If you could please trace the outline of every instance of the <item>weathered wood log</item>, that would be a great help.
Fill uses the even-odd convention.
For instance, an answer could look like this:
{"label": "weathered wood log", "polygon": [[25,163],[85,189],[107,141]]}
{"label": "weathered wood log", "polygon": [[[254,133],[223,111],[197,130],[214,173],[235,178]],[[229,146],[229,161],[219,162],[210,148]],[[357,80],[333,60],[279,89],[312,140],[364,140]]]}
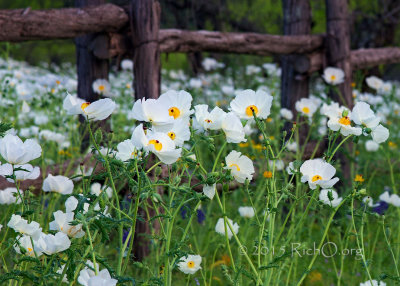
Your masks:
{"label": "weathered wood log", "polygon": [[353,50],[351,53],[351,62],[353,70],[358,69],[363,69],[384,64],[391,64],[400,62],[400,48],[396,47],[389,47],[385,48],[379,48],[363,49]]}
{"label": "weathered wood log", "polygon": [[[291,55],[286,55],[281,57],[281,65],[282,69],[281,82],[281,105],[286,108],[291,109],[294,114],[298,114],[295,108],[295,102],[303,98],[308,97],[309,93],[309,79],[307,74],[301,78],[296,78],[296,71],[295,66],[298,56],[296,53]],[[309,0],[283,0],[284,26],[284,35],[308,35],[311,31],[311,9]],[[290,128],[288,127],[284,129],[290,130]]]}
{"label": "weathered wood log", "polygon": [[339,68],[343,70],[345,74],[344,82],[338,86],[341,96],[337,95],[338,94],[332,96],[339,102],[351,108],[353,104],[351,81],[352,72],[351,65],[350,34],[349,12],[348,7],[348,0],[326,0],[326,10],[327,26],[326,44],[327,52],[327,64],[330,66]]}
{"label": "weathered wood log", "polygon": [[0,10],[0,41],[6,41],[15,42],[31,40],[44,40],[68,38],[73,38],[87,33],[110,32],[115,32],[127,25],[129,20],[127,15],[122,8],[112,4],[106,4],[85,8],[69,8],[42,10],[19,9],[13,10]]}
{"label": "weathered wood log", "polygon": [[132,40],[134,49],[134,76],[135,98],[158,98],[160,91],[161,69],[160,53],[158,40],[160,23],[161,8],[159,3],[154,0],[133,0],[131,3],[130,16],[132,36]]}
{"label": "weathered wood log", "polygon": [[160,30],[159,36],[160,50],[163,52],[194,52],[201,51],[229,53],[250,54],[265,56],[265,55],[278,54],[307,53],[315,50],[321,47],[323,43],[323,35],[317,35],[287,36],[272,35],[253,33],[235,33],[231,32],[227,33],[207,31],[190,31],[171,29]]}

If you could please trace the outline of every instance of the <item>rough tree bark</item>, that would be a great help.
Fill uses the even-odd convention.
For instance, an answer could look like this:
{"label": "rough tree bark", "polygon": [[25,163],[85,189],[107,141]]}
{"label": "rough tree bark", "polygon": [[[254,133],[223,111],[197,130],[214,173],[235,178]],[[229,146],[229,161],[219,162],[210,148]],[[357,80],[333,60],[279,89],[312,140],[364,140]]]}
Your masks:
{"label": "rough tree bark", "polygon": [[[282,64],[281,89],[281,106],[290,109],[296,115],[297,113],[295,109],[295,102],[301,98],[308,97],[309,91],[309,80],[308,75],[300,77],[296,77],[297,75],[294,64],[299,55],[294,54],[282,56],[281,62]],[[311,31],[311,9],[309,0],[283,0],[284,26],[284,35],[308,35]]]}
{"label": "rough tree bark", "polygon": [[[86,35],[75,38],[78,82],[78,96],[88,102],[92,102],[99,99],[99,95],[93,91],[92,84],[96,79],[108,79],[109,67],[109,59],[99,59],[95,54],[96,47],[107,47],[109,40],[107,35],[101,34],[88,34]],[[80,7],[92,6],[104,4],[106,0],[75,0],[75,6]],[[89,145],[89,137],[86,131],[86,134],[82,141],[81,150],[85,150]],[[102,121],[96,125],[104,127],[106,126],[105,121]],[[81,116],[80,121],[82,122],[86,120]]]}
{"label": "rough tree bark", "polygon": [[158,98],[160,91],[161,65],[160,58],[160,53],[158,40],[160,23],[161,8],[159,3],[154,0],[132,0],[131,4],[130,15],[132,38],[134,50],[134,76],[135,98]]}
{"label": "rough tree bark", "polygon": [[349,19],[348,0],[325,0],[326,5],[327,33],[326,37],[327,51],[327,65],[339,68],[343,70],[345,74],[345,79],[343,84],[339,85],[339,90],[342,96],[334,95],[333,96],[337,101],[351,108],[353,104],[352,94],[351,79],[352,74],[351,61],[350,38],[350,26]]}

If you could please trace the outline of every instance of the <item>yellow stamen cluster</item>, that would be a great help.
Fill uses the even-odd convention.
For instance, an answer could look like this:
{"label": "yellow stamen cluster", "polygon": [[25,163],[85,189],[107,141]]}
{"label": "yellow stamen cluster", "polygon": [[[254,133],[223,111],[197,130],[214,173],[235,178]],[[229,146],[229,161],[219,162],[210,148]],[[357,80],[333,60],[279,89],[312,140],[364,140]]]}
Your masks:
{"label": "yellow stamen cluster", "polygon": [[316,182],[317,181],[322,180],[322,177],[320,175],[316,175],[312,177],[312,182]]}
{"label": "yellow stamen cluster", "polygon": [[229,166],[231,168],[232,167],[236,167],[237,171],[240,171],[240,167],[236,164],[234,163]]}
{"label": "yellow stamen cluster", "polygon": [[162,149],[162,143],[158,140],[153,139],[149,141],[149,145],[150,144],[154,145],[155,150],[157,151],[161,151]]}
{"label": "yellow stamen cluster", "polygon": [[177,107],[172,107],[167,111],[169,111],[169,115],[174,117],[174,119],[177,119],[180,115],[181,112],[180,111]]}
{"label": "yellow stamen cluster", "polygon": [[84,111],[90,104],[89,102],[86,102],[81,105],[81,109]]}
{"label": "yellow stamen cluster", "polygon": [[351,119],[350,121],[349,117],[345,116],[339,119],[339,123],[342,125],[346,125],[347,126],[351,124]]}
{"label": "yellow stamen cluster", "polygon": [[176,136],[176,134],[175,133],[171,131],[170,133],[169,131],[167,135],[173,140],[175,140]]}
{"label": "yellow stamen cluster", "polygon": [[308,107],[304,107],[303,106],[302,111],[306,114],[310,113],[310,109]]}
{"label": "yellow stamen cluster", "polygon": [[253,116],[253,111],[257,116],[258,112],[258,108],[254,105],[249,105],[251,106],[246,107],[246,111],[245,111],[247,116]]}
{"label": "yellow stamen cluster", "polygon": [[195,265],[194,261],[189,261],[187,264],[188,268],[194,268],[195,266]]}
{"label": "yellow stamen cluster", "polygon": [[98,88],[99,91],[103,92],[105,90],[105,86],[103,85],[99,85]]}

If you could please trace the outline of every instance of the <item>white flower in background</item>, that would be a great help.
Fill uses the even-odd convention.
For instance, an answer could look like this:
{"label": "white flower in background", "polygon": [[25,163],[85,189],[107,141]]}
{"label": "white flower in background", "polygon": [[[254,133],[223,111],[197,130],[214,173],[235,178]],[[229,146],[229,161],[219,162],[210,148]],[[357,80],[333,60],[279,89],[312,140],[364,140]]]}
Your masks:
{"label": "white flower in background", "polygon": [[255,171],[253,164],[253,163],[250,158],[249,158],[241,153],[234,150],[227,155],[225,159],[226,163],[226,165],[225,169],[229,169],[236,180],[240,183],[244,183],[247,178],[250,182],[251,180]]}
{"label": "white flower in background", "polygon": [[351,126],[351,114],[349,111],[348,114],[344,116],[338,117],[331,117],[328,122],[327,124],[330,129],[334,131],[340,131],[340,133],[344,136],[352,135],[359,136],[362,134],[362,129],[359,127],[355,127]]}
{"label": "white flower in background", "polygon": [[380,119],[380,118],[376,116],[375,115],[370,106],[368,103],[362,102],[361,101],[356,103],[352,111],[352,119],[356,124],[364,126],[370,128],[374,128],[379,125]]}
{"label": "white flower in background", "polygon": [[30,223],[19,215],[12,214],[12,215],[9,222],[8,222],[7,226],[24,235],[28,235],[33,237],[31,238],[37,239],[41,233],[42,229],[38,223],[34,221]]}
{"label": "white flower in background", "polygon": [[67,112],[67,114],[72,115],[78,115],[80,114],[86,117],[90,120],[96,121],[103,120],[107,118],[112,114],[116,107],[116,105],[114,101],[108,98],[95,101],[93,103],[85,102],[81,99],[72,96],[68,94],[63,103],[63,107]]}
{"label": "white flower in background", "polygon": [[72,180],[64,176],[58,175],[59,176],[54,176],[50,174],[49,174],[47,178],[43,181],[43,186],[42,188],[44,192],[54,192],[59,193],[64,195],[71,194],[72,194],[74,186]]}
{"label": "white flower in background", "polygon": [[41,130],[39,134],[39,138],[44,140],[57,142],[58,144],[62,144],[66,141],[66,137],[62,134],[58,133],[48,130]]}
{"label": "white flower in background", "polygon": [[158,125],[173,124],[174,119],[169,113],[168,109],[163,106],[162,102],[155,99],[146,99],[138,99],[135,103],[132,110],[132,115],[133,119],[140,121],[150,122],[154,125]]}
{"label": "white flower in background", "polygon": [[369,87],[376,90],[377,91],[381,89],[384,83],[381,79],[375,76],[371,76],[366,78],[366,82]]}
{"label": "white flower in background", "polygon": [[198,105],[194,106],[195,112],[196,121],[198,122],[200,126],[206,130],[217,130],[221,129],[222,125],[222,123],[226,115],[225,111],[218,107],[216,107],[210,112],[208,112],[208,105],[204,104],[200,104],[202,105]]}
{"label": "white flower in background", "polygon": [[362,201],[364,201],[362,202],[370,207],[374,207],[380,204],[374,205],[372,197],[368,196],[367,196],[365,197],[364,197]]}
{"label": "white flower in background", "polygon": [[256,91],[250,89],[246,89],[237,93],[235,98],[231,101],[230,106],[232,111],[238,115],[242,119],[249,119],[253,118],[253,111],[259,119],[266,119],[270,115],[270,111],[272,104],[273,97],[264,91],[260,89]]}
{"label": "white flower in background", "polygon": [[[230,224],[235,234],[237,234],[239,230],[239,226],[238,224],[233,222],[231,219],[227,218],[227,223],[226,225],[228,238],[230,239],[233,235],[233,234],[228,224],[228,221]],[[225,235],[225,225],[224,218],[219,218],[215,227],[215,231],[220,234],[223,235]]]}
{"label": "white flower in background", "polygon": [[373,141],[374,141],[379,144],[385,142],[389,137],[389,130],[385,127],[380,124],[377,127],[373,128],[371,134]]}
{"label": "white flower in background", "polygon": [[[100,270],[97,276],[94,272],[90,270],[85,269],[80,272],[78,279],[79,283],[84,286],[113,286],[117,285],[118,280],[112,278],[110,274],[107,269]],[[92,272],[89,274],[88,270]]]}
{"label": "white flower in background", "polygon": [[35,250],[37,246],[38,252],[42,252],[48,255],[51,255],[56,253],[61,252],[69,248],[71,244],[71,242],[66,234],[62,232],[59,232],[54,235],[41,233],[40,237],[39,238],[35,244]]}
{"label": "white flower in background", "polygon": [[343,70],[338,68],[331,67],[327,67],[324,71],[324,72],[323,76],[322,76],[326,83],[333,85],[337,85],[343,83],[345,75]]}
{"label": "white flower in background", "polygon": [[318,107],[318,104],[313,100],[309,98],[302,98],[302,99],[296,102],[295,106],[297,111],[306,116],[310,118],[311,118],[316,111]]}
{"label": "white flower in background", "polygon": [[78,201],[74,196],[70,196],[65,202],[66,211],[67,213],[69,212],[73,212],[76,208],[77,207],[79,202]]}
{"label": "white flower in background", "polygon": [[54,221],[50,222],[49,227],[50,230],[53,230],[60,231],[66,234],[70,237],[79,238],[84,237],[85,233],[86,232],[82,231],[82,226],[81,224],[75,225],[70,225],[70,224],[74,219],[74,213],[72,212],[63,213],[63,212],[59,210],[53,213],[54,219]]}
{"label": "white flower in background", "polygon": [[203,187],[203,194],[209,198],[211,200],[215,196],[216,188],[216,184],[210,185],[206,185],[206,183]]}
{"label": "white flower in background", "polygon": [[386,192],[382,193],[379,197],[380,200],[385,202],[389,204],[391,204],[397,207],[400,207],[400,197],[396,194],[392,194],[391,196],[387,190]]}
{"label": "white flower in background", "polygon": [[238,209],[240,216],[241,216],[245,218],[250,218],[254,217],[255,213],[255,212],[253,208],[254,207],[242,206],[238,208]]}
{"label": "white flower in background", "polygon": [[18,254],[22,254],[21,247],[22,247],[26,250],[25,255],[27,255],[31,257],[35,257],[35,252],[38,257],[42,255],[42,252],[38,251],[38,250],[34,240],[34,243],[35,247],[33,246],[32,245],[31,237],[26,235],[21,235],[23,236],[19,236],[15,239],[19,242],[13,245],[15,250]]}
{"label": "white flower in background", "polygon": [[300,168],[300,172],[302,173],[301,182],[308,182],[310,188],[315,189],[318,185],[323,188],[330,188],[340,180],[337,177],[333,178],[336,172],[336,170],[333,166],[322,159],[311,159],[313,160],[308,160],[304,162]]}
{"label": "white flower in background", "polygon": [[200,89],[202,86],[202,80],[198,78],[191,78],[188,84],[190,88],[196,89]]}
{"label": "white flower in background", "polygon": [[379,144],[372,140],[369,140],[365,142],[365,146],[366,150],[370,152],[374,152],[378,150],[379,148]]}
{"label": "white flower in background", "polygon": [[[33,166],[29,164],[26,164],[22,165],[14,165],[14,174],[17,182],[23,181],[26,180],[33,180],[38,178],[40,174],[40,168],[38,167],[33,167]],[[12,176],[13,174],[13,166],[10,164],[5,164],[0,166],[0,176]],[[14,180],[10,178],[7,178],[7,181],[14,183]]]}
{"label": "white flower in background", "polygon": [[111,199],[113,190],[108,186],[103,186],[99,183],[95,182],[97,183],[93,183],[90,188],[90,193],[97,196],[101,195],[104,191],[107,195],[109,199],[110,197]]}
{"label": "white flower in background", "polygon": [[143,149],[147,152],[151,152],[155,154],[163,163],[168,164],[172,164],[176,162],[181,155],[182,148],[177,149],[173,140],[167,135],[163,133],[159,132],[154,132],[150,130],[147,130],[147,134],[144,132],[142,123],[136,127],[132,135],[132,140],[134,145],[138,147],[139,149]]}
{"label": "white flower in background", "polygon": [[32,160],[33,160],[41,156],[42,150],[39,144],[33,139],[28,139],[23,142],[18,136],[7,134],[5,137],[0,139],[0,154],[8,163],[13,164],[25,164]]}
{"label": "white flower in background", "polygon": [[343,200],[342,198],[338,196],[337,192],[333,190],[323,189],[320,192],[319,196],[319,200],[320,200],[325,204],[329,205],[333,207],[337,207],[342,201]]}
{"label": "white flower in background", "polygon": [[31,111],[30,107],[26,101],[23,101],[21,109],[21,113],[25,114],[30,112]]}
{"label": "white flower in background", "polygon": [[[17,189],[15,188],[10,187],[3,190],[0,190],[0,204],[3,205],[8,205],[16,203],[18,204],[22,202],[21,201],[19,196],[17,193]],[[20,192],[21,196],[23,196],[21,189]]]}
{"label": "white flower in background", "polygon": [[178,91],[170,90],[160,96],[158,100],[163,108],[167,109],[169,116],[176,120],[181,118],[188,120],[189,116],[194,112],[189,109],[191,108],[192,96],[187,92],[183,90]]}
{"label": "white flower in background", "polygon": [[384,95],[388,95],[392,92],[393,88],[392,84],[389,82],[385,82],[378,91],[380,93]]}
{"label": "white flower in background", "polygon": [[253,65],[247,65],[245,71],[246,75],[252,75],[257,74],[261,72],[261,67]]}
{"label": "white flower in background", "polygon": [[[281,160],[275,160],[275,169],[279,171],[283,170],[285,166],[284,162]],[[274,163],[274,160],[269,160],[268,164],[271,169]]]}
{"label": "white flower in background", "polygon": [[[93,263],[89,260],[87,260],[86,263],[86,265],[80,272],[77,280],[81,285],[88,286],[88,282],[90,278],[96,276],[95,271],[94,272],[95,267]],[[96,269],[99,270],[99,266],[96,262]]]}
{"label": "white flower in background", "polygon": [[369,280],[363,283],[360,283],[360,286],[386,286],[386,283],[381,281],[378,282],[377,280],[373,280],[371,281]]}
{"label": "white flower in background", "polygon": [[300,172],[299,171],[298,167],[297,170],[294,165],[294,162],[290,162],[286,168],[286,172],[290,175],[292,175],[296,173],[296,172]]}
{"label": "white flower in background", "polygon": [[138,148],[134,146],[132,141],[131,139],[127,139],[117,145],[117,149],[116,158],[122,161],[126,161],[132,159],[137,158],[139,154]]}
{"label": "white flower in background", "polygon": [[179,147],[183,146],[184,142],[190,140],[190,132],[189,123],[187,119],[181,118],[176,120],[175,120],[173,125],[156,126],[155,125],[153,129],[156,133],[157,132],[165,133],[167,135],[174,141],[175,145]]}
{"label": "white flower in background", "polygon": [[[55,272],[61,276],[64,271],[64,269],[66,265],[66,264],[63,265]],[[62,282],[65,283],[69,284],[69,282],[67,278],[67,274],[64,274],[63,279],[62,277]]]}
{"label": "white flower in background", "polygon": [[125,59],[121,61],[121,68],[124,70],[133,70],[133,61],[129,59]]}
{"label": "white flower in background", "polygon": [[202,259],[200,255],[188,255],[188,256],[180,258],[180,262],[178,263],[178,267],[180,271],[181,271],[185,274],[192,274],[196,273],[200,268],[201,270],[201,266],[200,266]]}
{"label": "white flower in background", "polygon": [[235,143],[246,142],[247,140],[245,137],[245,133],[244,128],[238,116],[232,112],[229,112],[223,119],[221,127],[224,132],[226,136],[226,139],[228,143]]}
{"label": "white flower in background", "polygon": [[289,151],[294,152],[296,152],[298,148],[297,142],[295,141],[287,143],[286,147]]}
{"label": "white flower in background", "polygon": [[109,96],[110,96],[111,87],[109,82],[105,79],[97,79],[93,82],[92,87],[94,92],[100,95]]}
{"label": "white flower in background", "polygon": [[321,108],[320,111],[321,114],[330,118],[333,117],[342,117],[342,115],[345,111],[347,112],[350,110],[344,106],[338,106],[340,105],[336,102],[331,102],[329,105],[325,103],[323,103]]}
{"label": "white flower in background", "polygon": [[291,120],[293,119],[293,115],[292,111],[286,108],[281,108],[280,112],[280,116],[287,120]]}
{"label": "white flower in background", "polygon": [[223,68],[225,65],[222,63],[220,63],[213,58],[206,58],[202,61],[202,65],[205,71],[209,71],[214,70],[219,68]]}

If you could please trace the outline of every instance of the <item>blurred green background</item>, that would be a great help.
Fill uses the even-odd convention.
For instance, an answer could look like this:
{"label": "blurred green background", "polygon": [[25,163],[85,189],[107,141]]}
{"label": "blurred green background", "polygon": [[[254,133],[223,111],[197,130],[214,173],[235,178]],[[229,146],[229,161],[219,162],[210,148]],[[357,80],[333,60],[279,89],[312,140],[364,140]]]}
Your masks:
{"label": "blurred green background", "polygon": [[[283,34],[282,0],[159,0],[162,7],[162,28],[201,29],[226,31],[257,32],[275,34]],[[350,0],[352,49],[400,45],[400,0]],[[31,64],[38,64],[42,62],[61,64],[63,62],[75,62],[75,55],[74,42],[70,40],[38,41],[10,44],[0,43],[1,52],[6,54],[15,59],[26,61]],[[0,9],[11,9],[31,7],[33,9],[40,9],[70,7],[74,7],[74,0],[35,0],[31,1],[25,0],[0,0]],[[325,0],[311,0],[313,22],[312,33],[325,33]],[[176,68],[189,69],[188,56],[180,54],[163,56],[163,66],[167,68],[172,67]],[[224,55],[215,55],[226,63],[247,64],[260,62],[260,58],[252,56]],[[110,2],[123,6],[129,5],[129,0],[115,0]]]}

